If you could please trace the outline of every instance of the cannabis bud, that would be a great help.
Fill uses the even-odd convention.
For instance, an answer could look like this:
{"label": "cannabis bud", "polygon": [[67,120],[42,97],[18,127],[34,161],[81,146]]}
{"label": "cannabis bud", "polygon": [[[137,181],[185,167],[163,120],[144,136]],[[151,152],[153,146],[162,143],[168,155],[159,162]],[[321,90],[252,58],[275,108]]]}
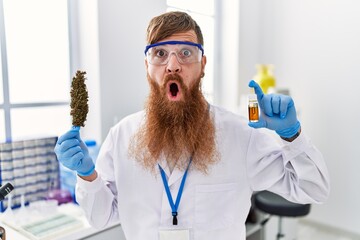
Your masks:
{"label": "cannabis bud", "polygon": [[75,77],[73,77],[71,87],[71,101],[70,105],[71,109],[70,115],[72,115],[72,125],[75,126],[80,126],[84,127],[87,115],[89,109],[88,104],[88,95],[87,88],[85,82],[86,78],[85,77],[86,72],[78,70]]}

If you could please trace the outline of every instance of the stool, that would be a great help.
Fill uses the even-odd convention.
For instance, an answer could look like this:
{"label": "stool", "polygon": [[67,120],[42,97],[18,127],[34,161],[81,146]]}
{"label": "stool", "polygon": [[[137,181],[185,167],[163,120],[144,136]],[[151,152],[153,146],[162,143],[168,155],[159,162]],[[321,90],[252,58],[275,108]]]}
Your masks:
{"label": "stool", "polygon": [[[271,215],[275,215],[279,217],[278,227],[277,240],[285,236],[282,232],[282,217],[298,217],[307,215],[310,211],[310,204],[299,204],[287,201],[287,200],[276,194],[268,191],[262,191],[254,194],[254,203],[255,207],[263,212],[267,213]],[[262,221],[262,226],[268,221],[270,217]]]}

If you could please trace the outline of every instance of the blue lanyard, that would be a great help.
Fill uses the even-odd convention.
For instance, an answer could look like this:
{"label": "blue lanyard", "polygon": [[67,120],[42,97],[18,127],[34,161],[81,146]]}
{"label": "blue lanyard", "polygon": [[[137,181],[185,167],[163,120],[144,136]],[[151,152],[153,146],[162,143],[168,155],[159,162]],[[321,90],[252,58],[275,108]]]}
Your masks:
{"label": "blue lanyard", "polygon": [[177,225],[178,222],[177,219],[178,212],[177,212],[182,194],[189,167],[192,160],[192,158],[190,158],[190,160],[186,170],[183,176],[179,189],[175,204],[174,204],[168,184],[164,170],[163,170],[159,164],[158,164],[165,189],[167,194],[168,200],[172,210],[173,221],[173,225]]}

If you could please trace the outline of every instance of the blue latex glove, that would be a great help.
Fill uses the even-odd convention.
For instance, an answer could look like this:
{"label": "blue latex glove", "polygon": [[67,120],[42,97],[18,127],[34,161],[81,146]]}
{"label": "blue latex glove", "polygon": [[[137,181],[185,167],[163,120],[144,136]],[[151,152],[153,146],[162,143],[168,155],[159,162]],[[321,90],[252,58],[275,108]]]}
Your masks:
{"label": "blue latex glove", "polygon": [[290,96],[278,94],[264,94],[260,86],[252,79],[249,83],[249,87],[254,88],[259,103],[260,109],[260,117],[258,122],[249,122],[249,126],[256,128],[267,128],[273,130],[275,130],[278,135],[284,138],[290,138],[294,136],[300,129],[300,122],[298,121],[295,106],[293,100]]}
{"label": "blue latex glove", "polygon": [[95,167],[93,162],[89,154],[87,147],[83,141],[81,140],[79,131],[80,127],[73,127],[70,131],[59,137],[54,149],[58,159],[61,164],[70,169],[76,171],[79,176],[87,176],[91,175],[94,171]]}

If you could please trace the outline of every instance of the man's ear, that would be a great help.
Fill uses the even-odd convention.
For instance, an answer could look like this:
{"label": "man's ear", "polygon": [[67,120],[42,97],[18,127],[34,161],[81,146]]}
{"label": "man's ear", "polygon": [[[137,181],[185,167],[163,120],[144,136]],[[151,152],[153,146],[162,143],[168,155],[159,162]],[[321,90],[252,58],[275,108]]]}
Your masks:
{"label": "man's ear", "polygon": [[147,72],[148,69],[148,63],[146,58],[145,57],[144,61],[146,69]]}
{"label": "man's ear", "polygon": [[201,66],[202,68],[201,71],[203,75],[205,71],[206,62],[207,64],[207,59],[205,55],[204,55],[201,60]]}

